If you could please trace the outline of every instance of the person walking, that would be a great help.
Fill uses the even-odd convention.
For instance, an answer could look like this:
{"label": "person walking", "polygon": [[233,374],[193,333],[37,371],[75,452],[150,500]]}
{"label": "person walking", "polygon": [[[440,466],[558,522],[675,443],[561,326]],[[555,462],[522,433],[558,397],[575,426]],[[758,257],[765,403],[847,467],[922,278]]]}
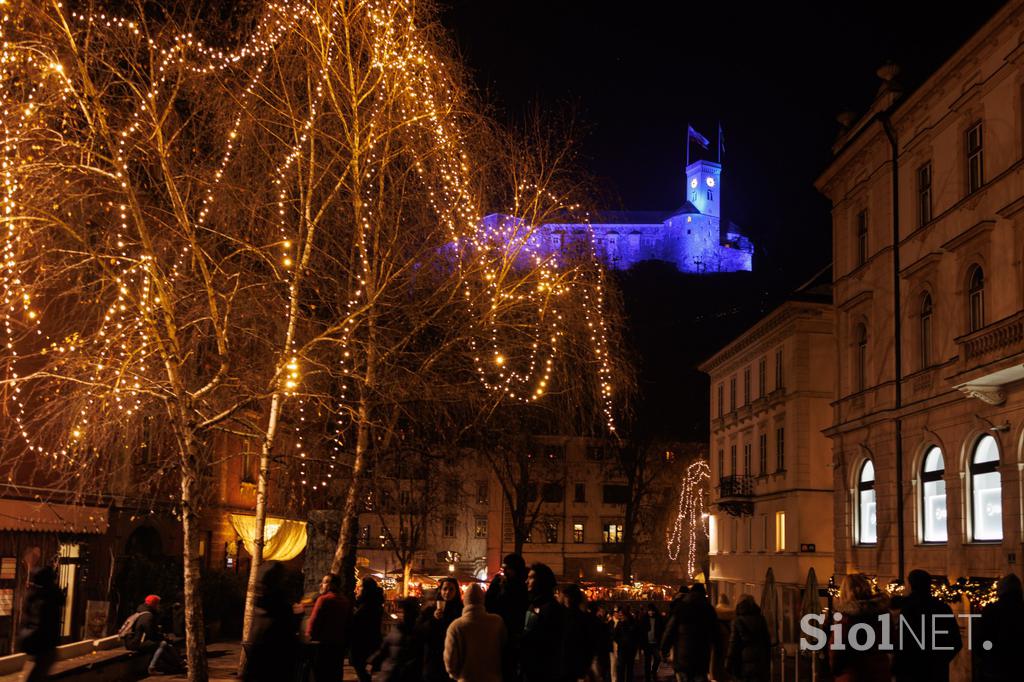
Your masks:
{"label": "person walking", "polygon": [[721,646],[715,610],[707,600],[704,586],[698,583],[686,593],[681,590],[674,603],[673,612],[666,625],[661,644],[662,654],[665,659],[671,652],[673,668],[677,682],[707,682],[712,652]]}
{"label": "person walking", "polygon": [[367,668],[367,662],[380,648],[382,641],[382,623],[384,615],[384,592],[373,577],[365,577],[356,585],[356,605],[352,620],[352,628],[350,662],[355,669],[360,682],[371,682],[371,674]]}
{"label": "person walking", "polygon": [[665,622],[664,617],[653,602],[649,602],[640,620],[640,626],[643,656],[645,682],[656,682],[658,670],[661,662],[660,653],[660,644],[664,631]]}
{"label": "person walking", "polygon": [[449,682],[450,678],[445,668],[444,651],[447,631],[452,622],[462,615],[463,605],[459,583],[455,578],[447,577],[441,580],[437,589],[437,599],[435,604],[427,608],[421,613],[417,628],[422,641],[423,651],[423,682]]}
{"label": "person walking", "polygon": [[558,590],[557,600],[565,609],[564,649],[569,672],[574,679],[579,680],[587,677],[592,669],[599,638],[592,638],[595,633],[590,614],[584,609],[585,598],[581,587],[573,582],[561,586]]}
{"label": "person walking", "polygon": [[485,609],[490,613],[498,615],[503,619],[508,637],[505,653],[504,666],[504,676],[507,682],[517,682],[519,673],[519,647],[528,606],[528,597],[526,585],[527,570],[525,562],[520,554],[512,553],[504,557],[501,568],[501,572],[495,575],[485,595]]}
{"label": "person walking", "polygon": [[351,629],[352,607],[348,598],[341,594],[341,577],[330,572],[321,579],[319,593],[307,624],[306,635],[314,647],[312,666],[313,680],[317,682],[339,682],[343,679],[344,657],[348,637]]}
{"label": "person walking", "polygon": [[149,659],[147,671],[151,675],[185,672],[186,664],[182,657],[165,636],[160,623],[161,599],[159,595],[148,595],[137,609],[135,614],[126,621],[119,633],[126,649],[137,652]]}
{"label": "person walking", "polygon": [[[882,640],[882,618],[890,612],[883,596],[874,594],[869,580],[864,574],[851,574],[844,577],[840,588],[839,605],[840,620],[830,626],[829,656],[835,682],[874,682],[878,680],[889,680],[891,676],[891,667],[888,653],[879,649],[879,644]],[[841,649],[834,646],[837,629],[843,643],[849,643],[851,628],[864,625],[874,631],[873,646],[863,650],[847,646]]]}
{"label": "person walking", "polygon": [[260,568],[254,614],[248,640],[244,644],[246,663],[242,678],[247,682],[289,682],[295,678],[299,653],[298,622],[285,585],[286,569],[282,563],[271,561],[263,564]]}
{"label": "person walking", "polygon": [[770,668],[771,644],[767,623],[759,607],[751,595],[742,595],[735,609],[735,617],[732,621],[727,653],[725,657],[728,663],[728,672],[739,682],[770,682]]}
{"label": "person walking", "polygon": [[401,614],[400,620],[391,630],[385,638],[379,651],[370,662],[374,670],[380,669],[385,682],[420,682],[422,678],[422,644],[417,634],[416,624],[420,613],[420,605],[417,599],[409,597],[402,600],[398,604]]}
{"label": "person walking", "polygon": [[502,664],[503,651],[507,641],[507,635],[503,619],[497,615],[487,613],[484,607],[484,591],[478,584],[472,584],[467,591],[463,615],[455,620],[447,630],[444,652],[444,663],[449,676],[458,682],[501,682],[503,677]]}
{"label": "person walking", "polygon": [[736,614],[727,594],[720,594],[715,609],[716,616],[718,620],[719,636],[719,641],[723,643],[713,654],[710,679],[714,682],[731,682],[726,662],[726,650],[731,634],[732,624]]}
{"label": "person walking", "polygon": [[980,620],[972,634],[972,655],[977,659],[976,664],[980,672],[980,682],[1007,682],[1019,680],[1024,666],[1024,592],[1020,578],[1012,573],[999,580],[997,587],[997,600],[983,608]]}
{"label": "person walking", "polygon": [[892,605],[900,610],[900,619],[893,624],[899,626],[898,632],[903,633],[905,628],[915,634],[902,637],[901,645],[896,647],[893,655],[892,670],[896,682],[949,682],[949,665],[963,646],[957,621],[950,606],[931,595],[932,576],[926,571],[916,568],[907,575],[910,591],[907,596],[894,598]]}
{"label": "person walking", "polygon": [[634,668],[637,654],[643,643],[643,634],[638,621],[631,609],[626,608],[616,613],[616,622],[613,632],[613,640],[615,644],[616,662],[616,679],[620,682],[634,682]]}
{"label": "person walking", "polygon": [[608,624],[605,613],[600,604],[592,604],[587,614],[587,638],[593,652],[593,660],[591,668],[586,677],[589,682],[612,682],[611,667],[611,655],[613,646],[611,629]]}
{"label": "person walking", "polygon": [[20,629],[17,638],[18,649],[27,655],[28,661],[22,671],[21,682],[34,682],[47,679],[51,668],[56,659],[56,648],[59,641],[61,610],[65,600],[64,595],[56,583],[57,575],[52,565],[34,568],[30,575],[28,588],[23,604]]}

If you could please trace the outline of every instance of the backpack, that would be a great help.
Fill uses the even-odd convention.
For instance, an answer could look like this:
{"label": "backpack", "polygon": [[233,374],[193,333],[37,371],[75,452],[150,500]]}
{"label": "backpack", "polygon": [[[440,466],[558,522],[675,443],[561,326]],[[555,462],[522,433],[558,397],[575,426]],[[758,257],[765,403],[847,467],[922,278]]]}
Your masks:
{"label": "backpack", "polygon": [[136,651],[141,647],[144,637],[144,633],[136,630],[135,626],[138,620],[145,612],[139,611],[129,616],[119,630],[117,634],[122,641],[126,649],[132,651]]}

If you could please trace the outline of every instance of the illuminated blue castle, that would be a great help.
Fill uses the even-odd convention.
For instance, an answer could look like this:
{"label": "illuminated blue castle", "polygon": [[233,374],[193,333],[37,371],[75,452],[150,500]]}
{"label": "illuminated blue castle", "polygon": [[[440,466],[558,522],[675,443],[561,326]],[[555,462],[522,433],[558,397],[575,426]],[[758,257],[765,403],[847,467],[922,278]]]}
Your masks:
{"label": "illuminated blue castle", "polygon": [[[656,260],[671,262],[682,272],[697,273],[751,271],[754,246],[731,222],[723,231],[721,223],[720,201],[722,185],[720,164],[699,159],[686,167],[687,199],[678,210],[670,212],[607,212],[600,214],[590,226],[596,253],[610,269],[626,270],[641,261]],[[588,230],[587,225],[566,223],[549,223],[540,227],[530,241],[546,254],[561,252],[587,240]],[[507,215],[493,214],[483,220],[489,229],[499,229],[511,219]]]}

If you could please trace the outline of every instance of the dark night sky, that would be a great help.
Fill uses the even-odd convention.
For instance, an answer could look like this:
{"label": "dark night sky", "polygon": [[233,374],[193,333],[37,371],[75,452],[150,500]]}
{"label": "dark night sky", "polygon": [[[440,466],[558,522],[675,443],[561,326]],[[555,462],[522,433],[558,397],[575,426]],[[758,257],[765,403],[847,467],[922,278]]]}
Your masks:
{"label": "dark night sky", "polygon": [[536,101],[546,108],[573,107],[588,130],[582,163],[621,204],[610,208],[671,210],[682,203],[687,121],[713,140],[719,119],[727,136],[723,175],[723,210],[755,242],[755,276],[704,282],[667,276],[664,270],[627,275],[623,282],[634,351],[640,358],[642,392],[650,418],[681,436],[706,436],[706,383],[693,366],[770,309],[780,297],[810,277],[831,259],[829,204],[812,185],[828,162],[837,130],[836,115],[843,110],[865,111],[880,83],[874,71],[888,59],[903,67],[902,81],[912,90],[1004,3],[980,0],[947,8],[932,1],[766,3],[762,2],[646,2],[441,0],[448,3],[444,18],[486,98],[508,117],[519,117]]}

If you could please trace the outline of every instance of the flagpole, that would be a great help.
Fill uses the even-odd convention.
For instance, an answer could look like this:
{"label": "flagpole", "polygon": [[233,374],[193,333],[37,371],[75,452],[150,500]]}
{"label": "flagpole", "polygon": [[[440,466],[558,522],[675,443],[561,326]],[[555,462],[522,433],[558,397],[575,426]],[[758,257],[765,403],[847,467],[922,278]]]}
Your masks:
{"label": "flagpole", "polygon": [[721,160],[722,146],[721,142],[722,138],[722,127],[719,119],[718,126],[718,134],[717,157],[717,161],[720,166],[721,164]]}

